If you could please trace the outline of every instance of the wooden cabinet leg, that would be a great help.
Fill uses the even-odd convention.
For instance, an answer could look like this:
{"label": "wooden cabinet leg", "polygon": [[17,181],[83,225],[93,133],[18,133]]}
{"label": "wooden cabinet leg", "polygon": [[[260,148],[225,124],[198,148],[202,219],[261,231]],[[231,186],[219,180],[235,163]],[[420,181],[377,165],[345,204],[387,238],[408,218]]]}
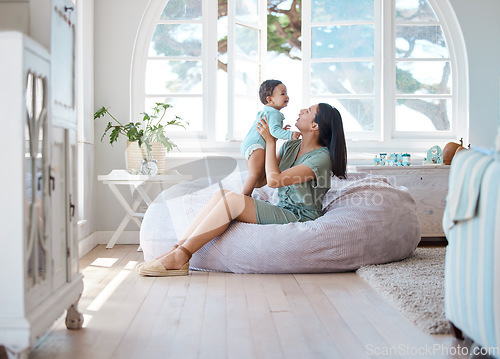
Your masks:
{"label": "wooden cabinet leg", "polygon": [[78,303],[78,299],[67,311],[67,314],[65,322],[67,329],[76,330],[81,329],[84,321],[83,314],[79,313],[77,307]]}

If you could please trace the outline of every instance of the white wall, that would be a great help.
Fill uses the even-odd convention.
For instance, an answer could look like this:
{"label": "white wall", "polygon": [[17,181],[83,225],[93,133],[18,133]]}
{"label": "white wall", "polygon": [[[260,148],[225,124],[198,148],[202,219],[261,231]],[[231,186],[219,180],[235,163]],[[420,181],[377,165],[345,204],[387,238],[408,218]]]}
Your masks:
{"label": "white wall", "polygon": [[[500,9],[500,0],[452,0],[451,3],[455,11],[464,35],[468,55],[470,92],[470,125],[469,138],[472,145],[488,147],[493,146],[498,124],[499,92],[500,45],[495,39],[496,34],[500,33],[500,23],[497,19]],[[95,109],[103,105],[110,106],[113,113],[121,119],[128,121],[130,102],[130,72],[134,42],[142,16],[149,2],[148,0],[138,0],[127,2],[126,7],[121,0],[101,0],[95,2]],[[96,182],[94,189],[96,230],[103,231],[115,230],[123,216],[123,211],[111,193],[104,185]],[[106,174],[116,168],[125,168],[125,142],[121,141],[113,147],[99,141],[105,126],[104,121],[95,124],[96,151],[95,166],[95,175]],[[129,226],[128,230],[134,230],[135,226]]]}
{"label": "white wall", "polygon": [[500,70],[500,42],[495,38],[500,32],[500,22],[497,17],[500,12],[500,1],[496,0],[452,0],[450,2],[454,9],[460,24],[465,41],[468,55],[469,69],[470,118],[469,139],[472,145],[487,147],[493,147],[499,121],[499,92]]}
{"label": "white wall", "polygon": [[52,1],[50,0],[31,0],[30,3],[30,29],[29,33],[32,38],[48,49],[50,49],[51,36],[51,32],[50,23],[51,25]]}
{"label": "white wall", "polygon": [[27,35],[29,31],[29,2],[25,1],[20,1],[16,2],[0,2],[0,31],[19,31]]}
{"label": "white wall", "polygon": [[[94,2],[94,105],[96,110],[102,106],[109,107],[114,116],[125,122],[129,122],[130,96],[130,76],[132,55],[136,36],[142,16],[149,2],[148,0],[137,0],[124,2],[120,0],[100,0]],[[125,159],[126,143],[123,139],[111,147],[108,143],[99,141],[106,125],[106,121],[94,121],[95,129],[95,179],[99,175],[108,174],[112,169],[125,168]],[[125,214],[108,187],[97,181],[94,186],[94,196],[95,206],[94,217],[96,230],[103,231],[115,230]],[[138,229],[134,225],[127,228],[131,230]]]}
{"label": "white wall", "polygon": [[47,49],[50,49],[50,27],[51,5],[51,0],[41,0],[31,1],[27,0],[7,1],[0,0],[0,31],[18,31],[29,36]]}

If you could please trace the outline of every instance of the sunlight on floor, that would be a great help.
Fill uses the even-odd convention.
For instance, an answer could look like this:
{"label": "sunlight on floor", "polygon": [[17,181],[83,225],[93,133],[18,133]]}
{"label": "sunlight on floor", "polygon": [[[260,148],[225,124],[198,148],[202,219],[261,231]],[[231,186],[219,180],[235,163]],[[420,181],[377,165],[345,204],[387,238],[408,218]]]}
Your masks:
{"label": "sunlight on floor", "polygon": [[129,261],[125,267],[124,266],[124,270],[133,270],[136,266],[138,262],[136,261]]}
{"label": "sunlight on floor", "polygon": [[124,268],[124,269],[119,272],[98,295],[87,308],[87,310],[92,311],[98,311],[107,300],[131,272],[135,267],[138,261],[129,261]]}
{"label": "sunlight on floor", "polygon": [[85,314],[85,313],[83,314],[84,320],[82,327],[82,328],[86,328],[89,324],[93,317],[93,315]]}
{"label": "sunlight on floor", "polygon": [[118,258],[97,258],[95,261],[90,264],[92,266],[107,267],[109,268],[113,266],[118,260]]}

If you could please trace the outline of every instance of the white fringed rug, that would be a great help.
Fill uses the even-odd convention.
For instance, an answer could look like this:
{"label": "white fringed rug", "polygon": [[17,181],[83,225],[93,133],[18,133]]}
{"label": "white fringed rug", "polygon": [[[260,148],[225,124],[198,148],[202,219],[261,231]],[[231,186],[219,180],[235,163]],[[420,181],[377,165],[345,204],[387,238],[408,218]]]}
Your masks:
{"label": "white fringed rug", "polygon": [[420,329],[429,334],[448,334],[452,332],[444,313],[444,273],[446,248],[417,248],[413,255],[401,261],[378,265],[371,265],[362,267],[357,270],[357,274],[370,284],[373,288],[397,307],[400,312]]}

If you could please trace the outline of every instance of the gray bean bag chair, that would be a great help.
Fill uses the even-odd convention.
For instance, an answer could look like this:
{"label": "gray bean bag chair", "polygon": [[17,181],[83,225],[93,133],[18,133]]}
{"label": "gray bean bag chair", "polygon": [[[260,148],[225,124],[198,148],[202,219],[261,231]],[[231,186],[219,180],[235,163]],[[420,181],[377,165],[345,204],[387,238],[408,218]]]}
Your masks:
{"label": "gray bean bag chair", "polygon": [[[347,180],[332,179],[332,187],[324,198],[325,215],[313,221],[276,225],[264,225],[233,222],[224,233],[210,242],[197,252],[190,261],[191,269],[240,273],[316,273],[354,271],[361,266],[401,260],[412,254],[420,240],[420,225],[414,200],[405,188],[392,186],[385,178],[362,173],[350,173]],[[242,185],[242,175],[236,173],[218,181],[205,178],[178,184],[162,192],[147,209],[140,232],[140,243],[146,260],[152,259],[171,248],[198,212],[217,189],[224,188],[239,192]],[[275,203],[277,199],[277,190],[265,187],[254,191],[254,197]]]}

